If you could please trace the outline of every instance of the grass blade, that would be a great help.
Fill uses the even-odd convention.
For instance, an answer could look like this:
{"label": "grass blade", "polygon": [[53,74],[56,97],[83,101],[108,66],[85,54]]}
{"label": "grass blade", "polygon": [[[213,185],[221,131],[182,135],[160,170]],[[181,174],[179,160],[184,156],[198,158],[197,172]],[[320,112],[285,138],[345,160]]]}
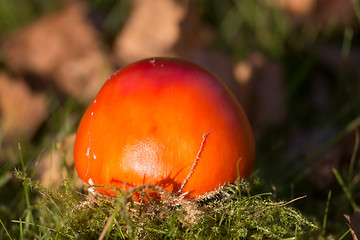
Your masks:
{"label": "grass blade", "polygon": [[[24,184],[24,189],[23,187],[24,192],[26,205],[28,209],[31,207],[30,200],[30,192],[28,184],[25,181]],[[22,152],[21,145],[22,144],[18,143],[18,147],[19,155],[20,160],[23,173],[25,174],[26,172],[25,165]],[[27,223],[33,223],[35,222],[32,214],[32,212],[31,210],[27,212],[25,218],[26,228],[28,229],[30,225]]]}
{"label": "grass blade", "polygon": [[1,219],[0,218],[0,223],[4,229],[6,233],[10,240],[12,240],[12,239],[9,233],[6,228]]}
{"label": "grass blade", "polygon": [[346,231],[338,240],[342,240],[343,239],[351,232],[350,229]]}
{"label": "grass blade", "polygon": [[321,234],[320,236],[324,238],[325,238],[326,231],[327,221],[328,214],[330,202],[331,197],[332,193],[332,191],[329,191],[327,200],[326,205],[325,212],[323,220],[323,223],[322,227]]}
{"label": "grass blade", "polygon": [[350,183],[353,177],[354,168],[357,155],[357,154],[359,147],[359,128],[355,129],[355,142],[353,151],[350,162],[349,166],[348,175],[348,183],[350,186]]}
{"label": "grass blade", "polygon": [[349,56],[351,51],[351,45],[354,33],[353,29],[351,27],[347,27],[344,31],[344,35],[342,47],[341,53],[342,57],[344,60],[348,59]]}
{"label": "grass blade", "polygon": [[337,169],[333,168],[333,172],[338,182],[342,188],[351,205],[355,211],[359,211],[360,210],[359,206],[355,203],[353,199],[352,194],[348,188],[345,184]]}
{"label": "grass blade", "polygon": [[98,240],[109,239],[110,234],[112,225],[115,218],[120,209],[121,201],[120,203],[120,198],[118,198],[115,208],[113,212],[109,218],[101,234],[98,239]]}
{"label": "grass blade", "polygon": [[359,1],[355,0],[351,0],[351,2],[353,6],[353,8],[356,14],[357,18],[360,24],[360,6]]}

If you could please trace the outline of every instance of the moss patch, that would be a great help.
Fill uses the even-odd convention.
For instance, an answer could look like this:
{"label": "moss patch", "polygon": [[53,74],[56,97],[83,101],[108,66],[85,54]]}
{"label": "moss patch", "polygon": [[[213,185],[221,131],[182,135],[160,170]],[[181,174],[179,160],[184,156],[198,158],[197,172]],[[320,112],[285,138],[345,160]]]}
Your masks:
{"label": "moss patch", "polygon": [[[101,195],[81,194],[65,179],[61,188],[56,189],[43,187],[42,185],[28,177],[21,171],[15,171],[17,178],[33,190],[41,193],[42,197],[37,198],[37,203],[29,207],[22,219],[31,211],[34,220],[17,221],[24,236],[48,239],[183,239],[261,239],[304,238],[316,229],[316,225],[290,206],[291,202],[282,202],[273,200],[269,194],[262,194],[250,195],[250,188],[252,184],[242,181],[227,185],[212,193],[197,199],[186,199],[182,196],[176,197],[165,191],[156,187],[146,186],[136,189],[128,193],[119,190],[119,197],[105,197]],[[149,191],[162,195],[161,200],[154,200],[148,196]],[[135,191],[141,203],[132,200]]]}

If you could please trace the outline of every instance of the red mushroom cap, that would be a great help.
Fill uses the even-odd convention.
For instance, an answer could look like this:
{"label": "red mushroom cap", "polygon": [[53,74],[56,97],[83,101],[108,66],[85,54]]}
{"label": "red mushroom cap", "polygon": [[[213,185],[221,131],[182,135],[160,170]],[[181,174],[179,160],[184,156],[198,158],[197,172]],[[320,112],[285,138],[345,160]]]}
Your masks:
{"label": "red mushroom cap", "polygon": [[[254,139],[249,122],[240,104],[219,79],[207,70],[197,65],[181,60],[165,58],[152,58],[134,63],[118,71],[106,82],[86,111],[81,121],[77,132],[74,155],[76,169],[81,179],[89,185],[101,185],[127,189],[147,184],[160,186],[173,193],[188,192],[189,197],[196,197],[216,189],[223,185],[248,176],[253,166],[255,151]],[[106,195],[115,194],[111,189],[97,187],[98,191]]]}

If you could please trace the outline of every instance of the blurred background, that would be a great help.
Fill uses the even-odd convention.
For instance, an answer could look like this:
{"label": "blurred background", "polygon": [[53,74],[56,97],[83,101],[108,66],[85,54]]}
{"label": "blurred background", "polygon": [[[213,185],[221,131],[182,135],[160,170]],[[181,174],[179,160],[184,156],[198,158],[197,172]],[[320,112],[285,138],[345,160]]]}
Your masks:
{"label": "blurred background", "polygon": [[[262,184],[257,191],[273,192],[274,198],[288,200],[307,195],[305,199],[295,202],[294,206],[311,219],[316,219],[320,229],[314,234],[314,238],[337,239],[345,234],[345,239],[351,239],[348,226],[359,220],[360,202],[360,163],[358,154],[360,117],[360,4],[359,0],[231,0],[227,1],[209,0],[109,0],[105,1],[95,0],[84,1],[66,0],[0,0],[0,217],[8,230],[16,232],[18,225],[10,221],[20,218],[26,208],[23,187],[13,175],[14,168],[21,168],[21,158],[23,158],[26,169],[45,186],[58,186],[66,176],[79,188],[83,185],[77,178],[73,164],[72,149],[77,126],[85,109],[105,81],[118,69],[130,63],[143,58],[158,56],[178,57],[192,61],[208,68],[223,80],[239,100],[247,113],[256,137],[257,154],[254,172],[260,179]],[[5,232],[0,227],[0,236]]]}

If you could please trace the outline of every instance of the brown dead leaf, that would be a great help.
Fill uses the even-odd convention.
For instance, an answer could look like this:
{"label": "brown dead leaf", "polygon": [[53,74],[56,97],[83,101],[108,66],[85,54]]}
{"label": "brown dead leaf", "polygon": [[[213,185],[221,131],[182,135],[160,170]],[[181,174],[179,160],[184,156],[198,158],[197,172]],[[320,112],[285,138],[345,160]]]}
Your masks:
{"label": "brown dead leaf", "polygon": [[[320,190],[325,191],[332,187],[336,180],[332,170],[335,168],[339,168],[340,163],[339,160],[341,158],[342,150],[339,146],[335,145],[335,146],[327,150],[314,161],[309,177],[309,181],[311,185]],[[307,152],[308,156],[312,153]]]}
{"label": "brown dead leaf", "polygon": [[349,222],[348,224],[350,229],[351,235],[352,233],[353,240],[359,240],[360,238],[360,212],[356,212],[351,215],[352,216],[344,215],[344,216],[348,221]]}
{"label": "brown dead leaf", "polygon": [[239,87],[238,97],[249,116],[252,120],[255,110],[255,106],[253,100],[255,91],[254,90],[256,79],[255,81],[256,73],[264,66],[265,62],[265,58],[262,54],[258,52],[253,52],[249,58],[236,62],[233,67],[233,72],[234,78]]}
{"label": "brown dead leaf", "polygon": [[[175,46],[174,45],[174,50],[179,57],[187,59],[199,59],[199,55],[209,52],[208,46],[213,39],[214,34],[211,29],[206,26],[203,22],[200,16],[198,7],[194,1],[182,1],[187,4],[185,4],[185,12],[184,16],[180,22],[180,34]],[[219,55],[221,58],[223,56]]]}
{"label": "brown dead leaf", "polygon": [[284,120],[287,112],[284,100],[285,98],[284,71],[281,65],[277,62],[268,60],[260,52],[253,52],[247,59],[237,62],[234,66],[233,72],[236,81],[240,86],[240,93],[241,99],[250,119],[254,126],[256,132],[265,125],[280,125]]}
{"label": "brown dead leaf", "polygon": [[313,13],[312,19],[317,23],[320,25],[324,25],[329,21],[336,21],[339,23],[347,25],[354,21],[356,17],[354,9],[352,4],[351,1],[326,0],[317,0],[316,8],[315,9]]}
{"label": "brown dead leaf", "polygon": [[316,0],[268,0],[268,3],[280,7],[290,14],[293,18],[300,20],[305,20],[313,11],[316,5]]}
{"label": "brown dead leaf", "polygon": [[55,76],[57,82],[61,83],[61,88],[68,94],[76,97],[80,101],[84,103],[89,103],[92,99],[97,93],[106,80],[111,76],[113,70],[110,66],[102,53],[98,51],[89,52],[89,53],[82,57],[78,57],[73,59],[70,59],[59,66],[57,70],[57,76]]}
{"label": "brown dead leaf", "polygon": [[3,46],[4,56],[6,63],[10,69],[19,74],[38,76],[38,79],[51,81],[60,91],[66,94],[71,94],[77,97],[81,100],[88,101],[93,98],[96,93],[111,72],[110,65],[100,47],[99,38],[97,33],[94,28],[86,19],[86,7],[82,4],[74,2],[59,12],[44,17],[38,20],[31,25],[16,32],[7,39]]}
{"label": "brown dead leaf", "polygon": [[325,66],[326,66],[329,71],[334,71],[331,73],[336,74],[346,69],[346,71],[354,73],[354,87],[357,93],[356,98],[358,104],[360,104],[360,81],[355,80],[360,77],[359,65],[360,59],[360,48],[355,45],[351,46],[351,50],[348,56],[344,57],[342,55],[342,47],[334,44],[323,44],[319,48],[315,53],[318,61]]}
{"label": "brown dead leaf", "polygon": [[41,158],[36,167],[35,176],[43,185],[49,187],[49,186],[56,187],[60,186],[64,178],[70,178],[75,180],[71,181],[78,187],[82,186],[83,184],[77,175],[75,170],[73,156],[73,151],[75,139],[76,134],[72,134],[61,139],[52,150],[46,153],[44,157]]}
{"label": "brown dead leaf", "polygon": [[254,90],[256,107],[255,108],[254,119],[257,119],[257,124],[261,125],[266,124],[274,125],[278,125],[282,123],[285,117],[286,113],[286,108],[284,100],[285,99],[284,70],[280,64],[274,61],[271,61],[258,70],[255,77],[255,86]]}
{"label": "brown dead leaf", "polygon": [[286,156],[293,159],[293,166],[304,166],[304,159],[309,159],[313,158],[315,152],[319,153],[313,161],[308,163],[307,168],[309,171],[308,179],[309,185],[315,189],[326,192],[330,189],[332,189],[339,186],[332,169],[341,169],[349,166],[349,160],[353,154],[355,138],[353,132],[346,135],[337,141],[331,148],[325,149],[320,153],[319,151],[329,139],[333,139],[340,130],[336,127],[330,128],[320,134],[318,127],[304,126],[294,126],[287,142],[288,143]]}
{"label": "brown dead leaf", "polygon": [[285,10],[295,22],[303,23],[304,22],[310,22],[320,27],[324,26],[330,21],[336,21],[339,23],[347,25],[355,20],[355,13],[352,6],[351,1],[327,0],[267,0],[269,4],[277,6]]}
{"label": "brown dead leaf", "polygon": [[2,137],[5,141],[11,143],[19,137],[31,138],[33,136],[45,119],[48,113],[47,104],[47,100],[44,94],[40,93],[35,93],[31,91],[24,81],[12,79],[3,72],[0,72],[0,129]]}
{"label": "brown dead leaf", "polygon": [[38,20],[31,25],[15,33],[5,42],[4,47],[5,60],[10,68],[17,72],[32,72],[37,75],[44,76],[51,75],[56,69],[59,63],[61,63],[76,56],[81,56],[87,53],[91,49],[96,49],[96,35],[94,31],[86,22],[84,18],[84,10],[82,5],[71,5],[57,13],[52,14]]}
{"label": "brown dead leaf", "polygon": [[167,0],[148,1],[136,0],[133,3],[133,9],[125,25],[115,41],[115,55],[121,64],[127,64],[144,58],[158,56],[174,56],[173,49],[180,35],[180,24],[186,13],[186,7],[183,3],[185,1]]}
{"label": "brown dead leaf", "polygon": [[351,71],[356,72],[358,72],[359,68],[360,56],[360,48],[355,45],[351,47],[351,50],[348,56],[345,59],[342,55],[342,46],[337,45],[333,44],[322,44],[319,48],[315,53],[317,57],[317,60],[328,66],[329,68],[330,69],[337,72],[342,70],[345,67]]}

